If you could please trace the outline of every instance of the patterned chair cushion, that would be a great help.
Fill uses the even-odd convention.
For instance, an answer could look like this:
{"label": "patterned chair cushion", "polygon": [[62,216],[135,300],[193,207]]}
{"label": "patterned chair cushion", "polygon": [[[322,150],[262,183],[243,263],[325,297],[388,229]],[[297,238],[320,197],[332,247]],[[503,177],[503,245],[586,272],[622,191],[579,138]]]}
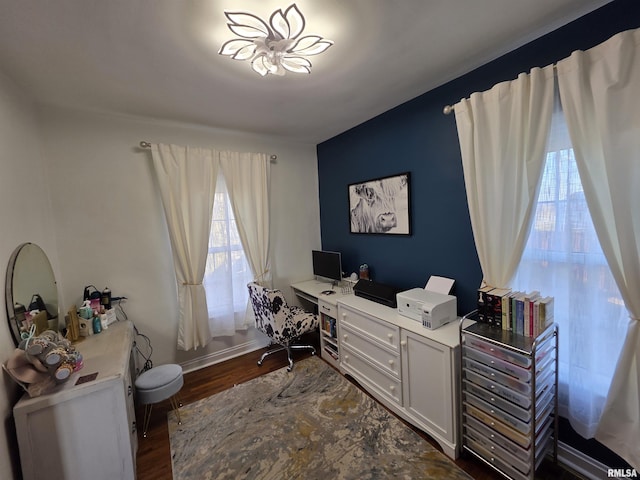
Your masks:
{"label": "patterned chair cushion", "polygon": [[300,307],[288,305],[281,291],[276,289],[268,289],[252,282],[248,285],[249,293],[256,319],[256,327],[271,338],[273,342],[287,346],[298,337],[317,328],[319,323],[317,315],[305,311]]}

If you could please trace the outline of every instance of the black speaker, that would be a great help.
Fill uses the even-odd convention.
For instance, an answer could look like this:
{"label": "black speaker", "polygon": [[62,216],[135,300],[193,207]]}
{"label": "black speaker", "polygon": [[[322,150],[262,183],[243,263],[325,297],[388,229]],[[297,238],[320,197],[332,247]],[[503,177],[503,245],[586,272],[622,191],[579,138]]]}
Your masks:
{"label": "black speaker", "polygon": [[353,290],[354,294],[361,297],[392,308],[396,308],[397,304],[396,299],[396,294],[398,293],[398,289],[392,286],[387,285],[367,280],[361,279],[354,285]]}

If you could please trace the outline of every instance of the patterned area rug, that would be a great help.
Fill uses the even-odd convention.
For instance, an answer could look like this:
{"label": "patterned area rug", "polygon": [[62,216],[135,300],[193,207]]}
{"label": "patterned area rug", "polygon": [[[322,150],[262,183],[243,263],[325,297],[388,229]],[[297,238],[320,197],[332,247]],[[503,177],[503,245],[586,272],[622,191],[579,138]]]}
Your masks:
{"label": "patterned area rug", "polygon": [[175,413],[169,412],[169,431],[174,479],[263,479],[267,480],[296,479],[431,479],[471,479],[468,475],[404,424],[317,357],[311,357],[295,364],[293,371],[289,374],[285,368],[262,376],[205,399],[181,408],[182,425],[178,425]]}

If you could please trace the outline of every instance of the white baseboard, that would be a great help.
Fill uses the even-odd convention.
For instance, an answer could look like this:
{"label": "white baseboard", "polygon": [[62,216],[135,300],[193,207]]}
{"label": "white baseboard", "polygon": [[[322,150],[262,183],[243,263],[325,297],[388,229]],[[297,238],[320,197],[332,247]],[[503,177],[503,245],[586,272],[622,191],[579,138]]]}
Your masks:
{"label": "white baseboard", "polygon": [[601,480],[607,477],[607,471],[609,467],[590,457],[578,450],[560,441],[558,443],[558,462],[575,472],[590,480]]}
{"label": "white baseboard", "polygon": [[270,344],[269,339],[265,338],[266,339],[257,339],[247,342],[222,350],[213,353],[194,360],[187,361],[180,364],[184,373],[186,373],[210,366],[260,349],[266,347]]}

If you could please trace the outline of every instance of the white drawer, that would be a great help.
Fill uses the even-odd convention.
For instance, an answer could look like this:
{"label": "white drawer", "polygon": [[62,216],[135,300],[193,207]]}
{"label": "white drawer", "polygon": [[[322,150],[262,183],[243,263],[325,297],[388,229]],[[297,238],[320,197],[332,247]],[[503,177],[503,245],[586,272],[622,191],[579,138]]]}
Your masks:
{"label": "white drawer", "polygon": [[468,392],[463,392],[463,400],[467,403],[483,411],[485,414],[490,415],[511,427],[526,435],[531,431],[531,422],[524,422],[512,415],[498,408],[496,408],[491,404]]}
{"label": "white drawer", "polygon": [[508,464],[516,468],[522,474],[527,475],[531,469],[531,465],[530,462],[524,461],[514,455],[497,443],[492,441],[485,435],[475,430],[469,425],[465,426],[465,433],[468,438],[482,447],[494,457],[498,457]]}
{"label": "white drawer", "polygon": [[523,382],[529,382],[531,375],[531,370],[514,364],[491,355],[475,349],[469,346],[463,345],[464,355],[478,362],[480,362],[497,370],[513,377]]}
{"label": "white drawer", "polygon": [[530,422],[532,410],[522,408],[498,395],[494,395],[493,392],[484,389],[465,379],[463,381],[463,385],[465,392],[469,392],[487,402],[513,415],[524,422]]}
{"label": "white drawer", "polygon": [[531,437],[523,434],[519,432],[510,426],[497,419],[491,415],[486,413],[482,410],[466,402],[463,402],[464,412],[480,421],[516,443],[526,449],[531,445]]}
{"label": "white drawer", "polygon": [[389,374],[399,378],[401,373],[401,364],[399,354],[391,352],[386,348],[380,346],[361,334],[356,330],[351,328],[351,326],[343,323],[341,326],[341,346],[356,351],[372,363]]}
{"label": "white drawer", "polygon": [[470,416],[465,413],[464,416],[465,429],[469,427],[482,434],[487,439],[499,445],[504,449],[516,456],[521,460],[525,462],[531,462],[532,449],[526,449],[521,447],[496,431],[491,429],[485,424]]}
{"label": "white drawer", "polygon": [[494,453],[487,450],[473,439],[466,437],[465,439],[465,443],[486,460],[490,464],[495,466],[514,480],[525,480],[529,477],[523,474],[517,470],[509,463]]}
{"label": "white drawer", "polygon": [[346,346],[341,351],[342,368],[347,372],[351,374],[358,381],[366,384],[373,390],[387,399],[402,407],[402,388],[400,380],[389,375],[380,370],[363,358],[355,351]]}
{"label": "white drawer", "polygon": [[333,305],[324,301],[320,300],[318,300],[318,313],[327,315],[333,318],[337,318],[337,307],[334,303]]}
{"label": "white drawer", "polygon": [[341,319],[342,325],[350,326],[354,330],[358,331],[370,337],[381,344],[386,346],[399,353],[400,331],[399,327],[373,317],[363,315],[347,308],[341,307]]}

